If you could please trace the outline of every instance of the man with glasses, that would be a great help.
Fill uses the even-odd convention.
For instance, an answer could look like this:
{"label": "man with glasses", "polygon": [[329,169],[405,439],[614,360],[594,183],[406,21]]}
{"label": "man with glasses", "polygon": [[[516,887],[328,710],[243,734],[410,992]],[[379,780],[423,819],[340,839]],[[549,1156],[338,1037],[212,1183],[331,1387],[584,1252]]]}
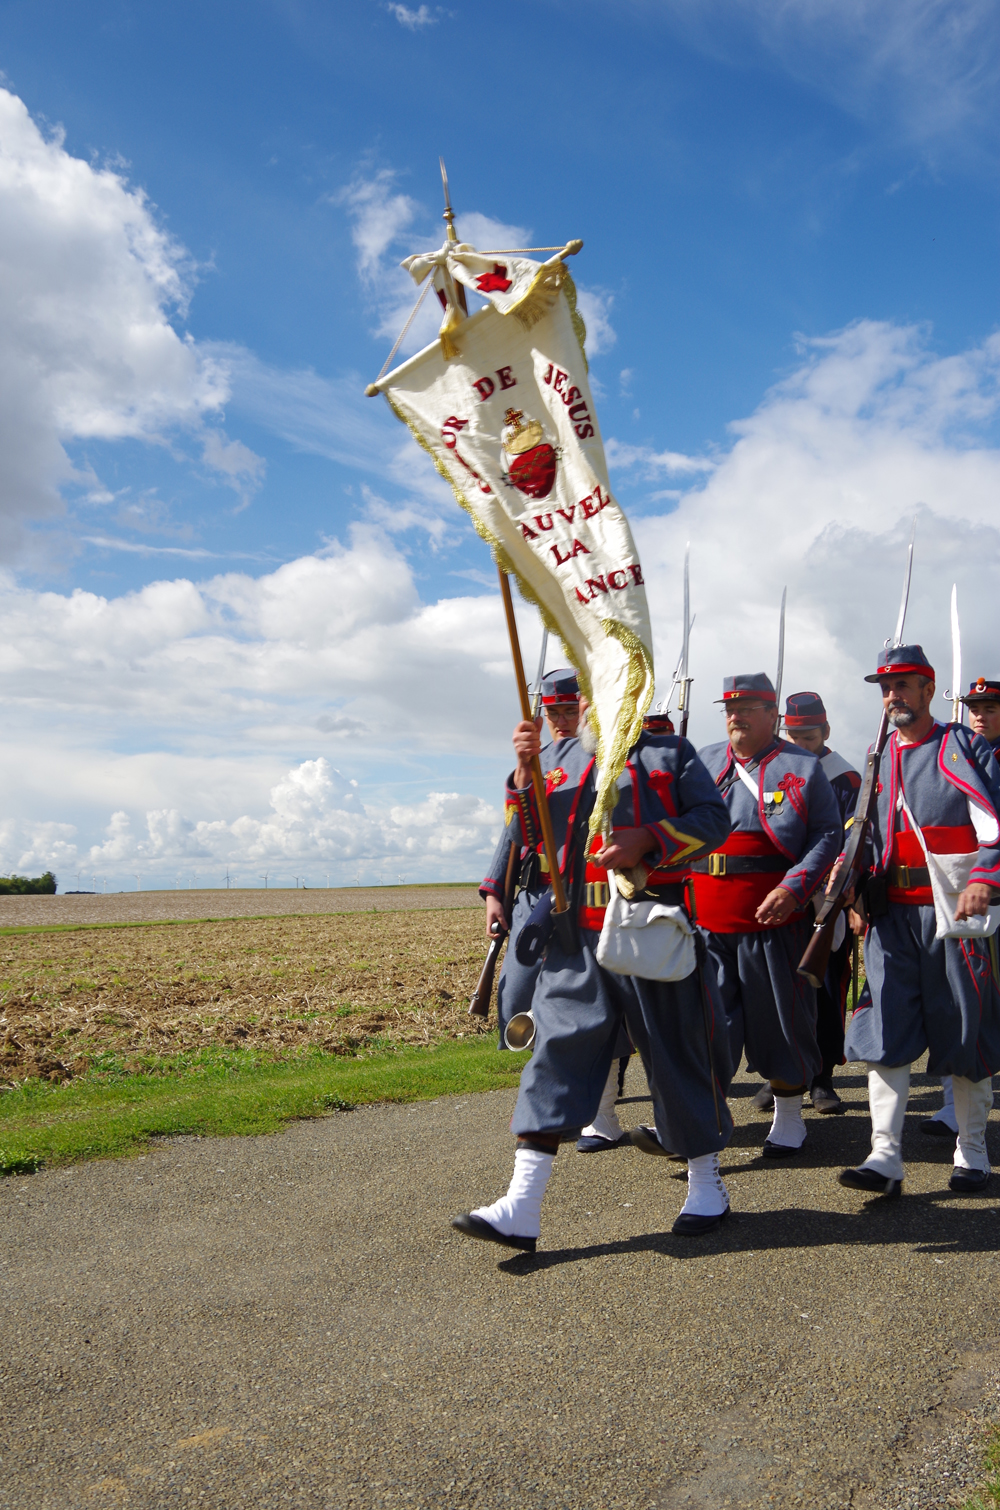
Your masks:
{"label": "man with glasses", "polygon": [[693,864],[696,922],[705,931],[710,965],[715,971],[728,1022],[732,1060],[737,1067],[745,1049],[748,1061],[770,1082],[774,1097],[774,1120],[762,1150],[766,1158],[793,1157],[806,1138],[801,1099],[823,1065],[816,1038],[816,993],[796,969],[811,932],[807,904],[826,877],[841,848],[843,832],[836,797],[816,755],[776,738],[778,711],[775,690],[765,673],[726,677],[722,700],[728,738],[698,752],[726,803],[733,831],[719,851]]}

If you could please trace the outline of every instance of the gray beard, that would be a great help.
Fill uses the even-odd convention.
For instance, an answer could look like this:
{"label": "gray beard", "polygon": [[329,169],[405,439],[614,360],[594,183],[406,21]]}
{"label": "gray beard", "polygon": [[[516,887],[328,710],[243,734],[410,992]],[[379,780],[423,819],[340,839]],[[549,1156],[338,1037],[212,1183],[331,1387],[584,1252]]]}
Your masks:
{"label": "gray beard", "polygon": [[890,710],[888,716],[889,722],[900,728],[905,728],[911,725],[916,719],[916,715],[911,708],[905,707],[894,708]]}
{"label": "gray beard", "polygon": [[590,727],[589,722],[585,722],[581,725],[578,736],[582,747],[587,755],[596,756],[597,752],[597,737],[595,731]]}

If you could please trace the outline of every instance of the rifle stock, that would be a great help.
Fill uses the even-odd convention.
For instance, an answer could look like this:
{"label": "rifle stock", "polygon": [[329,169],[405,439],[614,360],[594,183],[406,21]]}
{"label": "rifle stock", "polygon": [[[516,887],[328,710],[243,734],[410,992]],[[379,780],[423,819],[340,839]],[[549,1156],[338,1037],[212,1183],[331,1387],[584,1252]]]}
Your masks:
{"label": "rifle stock", "polygon": [[836,921],[845,906],[842,896],[835,906],[826,916],[822,923],[817,919],[811,938],[797,968],[798,973],[804,976],[814,988],[819,989],[823,984],[828,968],[833,945],[833,939]]}
{"label": "rifle stock", "polygon": [[878,792],[878,777],[882,753],[888,736],[888,715],[883,711],[876,740],[868,754],[863,784],[840,869],[817,914],[812,937],[796,969],[817,989],[822,985],[828,966],[836,920],[846,905],[846,895],[856,884],[864,862],[864,846],[874,815]]}
{"label": "rifle stock", "polygon": [[[488,1018],[496,968],[503,943],[509,934],[507,928],[493,934],[486,959],[468,1009],[470,1015]],[[506,868],[503,906],[508,925],[511,921],[517,880],[518,862],[520,858],[520,844],[512,843]]]}
{"label": "rifle stock", "polygon": [[503,944],[507,936],[507,930],[502,930],[493,936],[477,985],[468,1009],[469,1014],[487,1018],[489,1013],[496,967]]}

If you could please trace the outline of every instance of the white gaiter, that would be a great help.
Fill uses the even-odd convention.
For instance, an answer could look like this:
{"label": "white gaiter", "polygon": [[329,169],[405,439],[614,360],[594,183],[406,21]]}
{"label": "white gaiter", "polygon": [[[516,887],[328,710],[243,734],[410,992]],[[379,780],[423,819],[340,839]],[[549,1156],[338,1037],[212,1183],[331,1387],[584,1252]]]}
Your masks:
{"label": "white gaiter", "polygon": [[554,1155],[527,1148],[520,1147],[516,1150],[514,1172],[507,1194],[489,1207],[476,1209],[472,1214],[491,1225],[506,1236],[539,1237],[541,1204],[552,1170]]}
{"label": "white gaiter", "polygon": [[909,1092],[911,1066],[888,1067],[869,1064],[868,1072],[870,1113],[872,1122],[871,1154],[862,1167],[901,1181],[905,1175],[901,1154],[901,1140]]}
{"label": "white gaiter", "polygon": [[598,1136],[613,1142],[621,1138],[623,1132],[615,1110],[617,1097],[619,1064],[616,1058],[612,1063],[596,1116],[592,1124],[582,1130],[581,1136],[588,1137]]}
{"label": "white gaiter", "polygon": [[954,1156],[954,1168],[990,1172],[990,1164],[986,1148],[985,1137],[988,1116],[993,1104],[992,1078],[988,1078],[975,1082],[959,1076],[953,1076],[954,1105],[958,1126],[958,1139]]}

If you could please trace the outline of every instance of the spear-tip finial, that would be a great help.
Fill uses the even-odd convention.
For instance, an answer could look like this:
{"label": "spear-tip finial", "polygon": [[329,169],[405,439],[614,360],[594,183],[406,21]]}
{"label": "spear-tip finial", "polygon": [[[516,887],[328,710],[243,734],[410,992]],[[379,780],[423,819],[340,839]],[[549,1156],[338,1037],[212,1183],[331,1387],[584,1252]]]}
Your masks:
{"label": "spear-tip finial", "polygon": [[451,205],[447,172],[443,157],[439,157],[439,161],[444,194],[445,207],[443,218],[447,225],[447,239],[451,242],[457,242],[458,238],[454,225],[454,212]]}

